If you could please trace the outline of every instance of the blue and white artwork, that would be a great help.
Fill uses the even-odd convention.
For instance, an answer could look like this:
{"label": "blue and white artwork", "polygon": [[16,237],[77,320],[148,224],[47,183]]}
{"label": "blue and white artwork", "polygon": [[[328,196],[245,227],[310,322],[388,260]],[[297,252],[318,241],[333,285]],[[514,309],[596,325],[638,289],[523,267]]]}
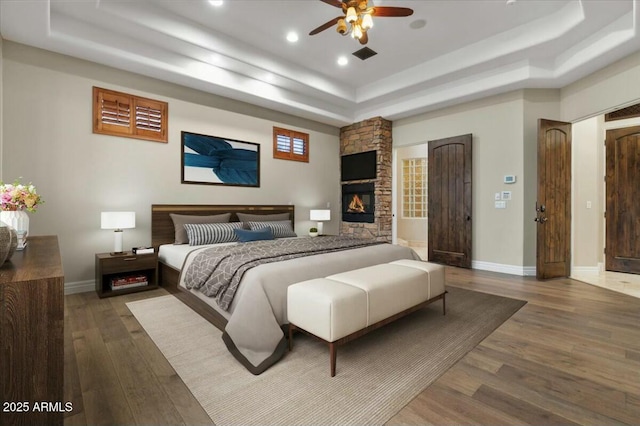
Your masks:
{"label": "blue and white artwork", "polygon": [[260,145],[255,143],[239,141],[225,138],[198,134],[182,131],[182,183],[209,184],[260,187]]}

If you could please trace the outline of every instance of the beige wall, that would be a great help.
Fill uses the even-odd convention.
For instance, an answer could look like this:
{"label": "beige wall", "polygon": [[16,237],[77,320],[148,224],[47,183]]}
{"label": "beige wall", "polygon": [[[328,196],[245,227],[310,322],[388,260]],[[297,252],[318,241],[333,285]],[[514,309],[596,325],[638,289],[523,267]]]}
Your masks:
{"label": "beige wall", "polygon": [[573,220],[573,266],[579,268],[595,268],[601,260],[602,242],[602,213],[604,209],[603,186],[603,143],[602,116],[598,116],[572,124],[572,150],[573,176],[572,180],[573,192],[572,214]]}
{"label": "beige wall", "polygon": [[[249,204],[294,204],[296,208],[296,232],[304,235],[311,225],[308,214],[310,208],[324,208],[331,202],[332,218],[339,218],[339,129],[225,99],[95,64],[5,41],[3,52],[3,102],[11,107],[4,110],[2,176],[6,181],[20,177],[34,183],[46,202],[37,213],[31,215],[30,230],[33,235],[58,234],[67,283],[93,280],[94,274],[94,253],[112,250],[114,233],[100,229],[100,212],[108,210],[132,210],[136,212],[136,228],[124,232],[124,247],[150,244],[150,205],[154,203]],[[248,188],[180,184],[180,134],[182,130],[254,142],[261,144],[261,188]],[[91,129],[92,89],[94,85],[167,101],[169,105],[169,144],[93,134]],[[272,129],[274,125],[310,133],[310,163],[305,163],[272,159]],[[337,233],[338,219],[325,224],[326,233]]]}
{"label": "beige wall", "polygon": [[[604,185],[601,180],[604,173],[604,147],[605,129],[601,113],[639,102],[640,96],[640,53],[636,53],[570,85],[558,90],[530,90],[518,91],[394,122],[394,146],[402,146],[467,133],[474,133],[474,156],[473,191],[474,205],[473,259],[477,268],[491,269],[494,264],[505,266],[492,269],[517,273],[519,265],[529,273],[535,264],[535,246],[536,226],[533,220],[537,189],[537,122],[539,118],[557,119],[574,123],[573,166],[573,266],[593,268],[603,261],[604,235]],[[493,210],[493,193],[502,190],[513,190],[513,199],[505,210]],[[515,174],[519,177],[517,185],[503,185],[502,179],[503,174]],[[613,123],[606,126],[621,126],[638,125],[638,121]],[[595,126],[588,122],[582,125],[581,120],[600,115]],[[586,201],[592,201],[591,209],[586,208]]]}
{"label": "beige wall", "polygon": [[396,150],[396,169],[398,173],[397,184],[394,189],[396,197],[397,215],[397,237],[409,242],[421,242],[426,243],[427,239],[427,218],[404,218],[402,206],[402,189],[403,185],[402,174],[402,162],[404,159],[417,158],[427,158],[427,144],[423,143],[417,145],[401,147]]}
{"label": "beige wall", "polygon": [[640,98],[640,54],[639,51],[605,68],[561,89],[561,120],[571,122],[575,122],[619,108],[637,103]]}
{"label": "beige wall", "polygon": [[[523,130],[524,110],[523,93],[518,91],[477,101],[435,112],[395,121],[393,129],[394,146],[399,147],[469,133],[473,134],[473,179],[472,183],[473,205],[473,239],[472,259],[478,267],[491,268],[491,264],[512,266],[512,273],[522,272],[523,262],[523,184],[522,178],[512,185],[503,185],[503,176],[507,174],[523,175]],[[494,209],[494,194],[506,189],[513,191],[512,200],[507,202],[507,209]]]}

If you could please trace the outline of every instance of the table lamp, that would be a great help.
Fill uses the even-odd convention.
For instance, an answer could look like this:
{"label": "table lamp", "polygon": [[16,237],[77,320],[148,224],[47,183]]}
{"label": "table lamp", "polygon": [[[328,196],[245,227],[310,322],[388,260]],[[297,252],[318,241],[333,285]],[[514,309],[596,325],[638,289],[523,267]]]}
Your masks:
{"label": "table lamp", "polygon": [[318,234],[323,236],[323,221],[330,221],[330,210],[326,209],[320,210],[310,210],[310,220],[319,222],[317,224]]}
{"label": "table lamp", "polygon": [[135,212],[101,212],[101,229],[113,229],[115,237],[114,250],[111,254],[114,255],[123,253],[122,247],[123,235],[123,229],[135,228]]}

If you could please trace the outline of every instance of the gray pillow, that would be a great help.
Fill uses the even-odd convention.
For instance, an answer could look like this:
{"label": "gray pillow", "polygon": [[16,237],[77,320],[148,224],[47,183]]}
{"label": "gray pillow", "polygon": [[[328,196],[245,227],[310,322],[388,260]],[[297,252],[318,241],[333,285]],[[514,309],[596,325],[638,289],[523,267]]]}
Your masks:
{"label": "gray pillow", "polygon": [[243,223],[239,222],[233,222],[229,223],[218,223],[184,224],[189,240],[189,245],[194,246],[198,245],[234,242],[238,241],[238,235],[233,231],[237,229],[241,229]]}
{"label": "gray pillow", "polygon": [[274,221],[291,220],[290,213],[286,212],[285,213],[271,214],[257,214],[237,213],[238,218],[240,222],[251,222],[270,221]]}
{"label": "gray pillow", "polygon": [[258,230],[267,227],[271,228],[274,238],[280,238],[297,237],[297,235],[294,231],[292,227],[291,221],[287,220],[282,221],[255,222],[247,222],[251,230]]}
{"label": "gray pillow", "polygon": [[231,213],[223,213],[225,214],[202,216],[204,215],[192,215],[170,214],[171,219],[173,220],[175,232],[175,239],[174,244],[185,244],[189,243],[187,233],[183,224],[220,223],[227,223],[230,219]]}

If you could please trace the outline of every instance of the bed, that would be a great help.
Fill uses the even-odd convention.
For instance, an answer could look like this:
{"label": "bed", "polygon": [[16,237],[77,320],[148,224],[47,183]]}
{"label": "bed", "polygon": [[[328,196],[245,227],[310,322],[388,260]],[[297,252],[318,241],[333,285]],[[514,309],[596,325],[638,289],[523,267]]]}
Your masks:
{"label": "bed", "polygon": [[[174,245],[174,226],[170,214],[199,215],[212,215],[231,212],[230,222],[238,222],[237,212],[258,215],[268,215],[280,213],[288,213],[293,224],[295,211],[294,206],[286,205],[152,205],[152,245],[159,249],[159,283],[223,332],[223,339],[231,354],[253,374],[260,374],[283,357],[287,350],[286,334],[282,329],[287,326],[286,309],[286,287],[296,282],[401,259],[420,259],[410,248],[386,244],[381,244],[263,264],[246,271],[241,280],[234,299],[228,311],[220,308],[213,299],[193,289],[189,290],[180,284],[180,260],[195,247]],[[192,253],[186,257],[187,263],[196,254]]]}

